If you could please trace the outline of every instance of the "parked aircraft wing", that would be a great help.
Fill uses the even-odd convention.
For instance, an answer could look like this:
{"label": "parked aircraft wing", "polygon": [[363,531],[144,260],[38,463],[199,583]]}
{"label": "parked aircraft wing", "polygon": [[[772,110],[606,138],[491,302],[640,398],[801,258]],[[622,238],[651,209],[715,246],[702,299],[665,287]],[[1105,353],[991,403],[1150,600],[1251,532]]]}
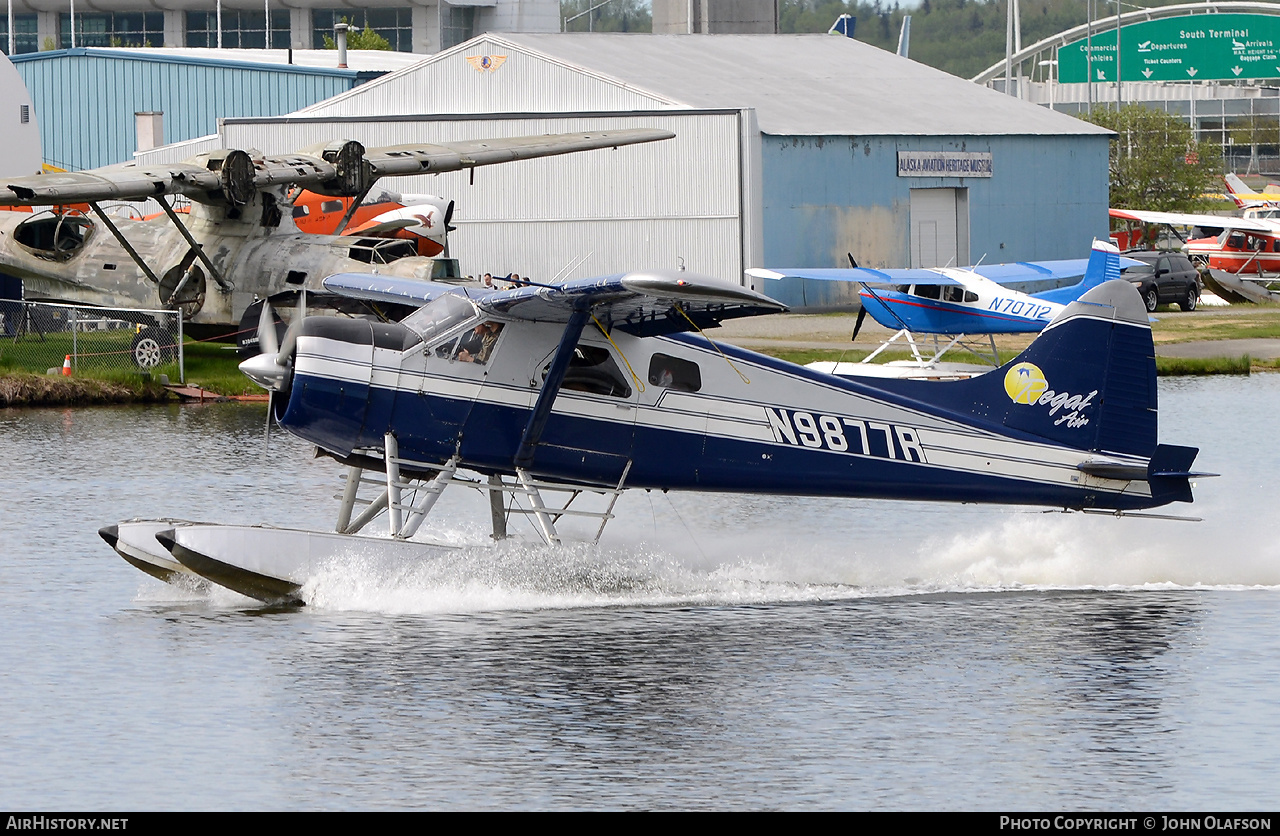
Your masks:
{"label": "parked aircraft wing", "polygon": [[184,192],[188,189],[213,191],[220,188],[220,181],[217,173],[188,164],[181,164],[143,168],[133,162],[82,172],[58,172],[8,179],[0,190],[0,205],[50,205],[108,200],[139,200],[169,194]]}
{"label": "parked aircraft wing", "polygon": [[1280,223],[1269,219],[1243,218],[1202,214],[1165,212],[1119,209],[1109,209],[1109,215],[1114,218],[1153,224],[1165,224],[1175,226],[1195,226],[1267,233],[1275,234],[1280,231]]}
{"label": "parked aircraft wing", "polygon": [[[856,282],[873,285],[963,285],[961,281],[948,275],[960,271],[970,271],[1000,285],[1020,282],[1081,277],[1090,263],[1088,258],[1034,262],[1021,262],[985,265],[968,268],[911,268],[899,269],[841,268],[778,268],[774,269],[754,268],[746,270],[747,274],[757,278],[769,279],[798,278],[846,282]],[[1136,259],[1121,258],[1121,267],[1140,264]]]}
{"label": "parked aircraft wing", "polygon": [[171,194],[183,194],[199,201],[243,206],[251,200],[255,191],[272,186],[295,185],[329,196],[362,196],[380,177],[453,171],[473,167],[667,139],[675,134],[653,128],[619,131],[535,136],[441,144],[406,145],[369,149],[355,141],[324,143],[294,154],[255,157],[242,150],[216,150],[182,163],[146,167],[133,162],[81,172],[44,174],[8,179],[0,187],[0,205],[52,205],[107,200],[139,200]]}
{"label": "parked aircraft wing", "polygon": [[369,149],[364,155],[377,177],[453,171],[465,168],[649,142],[672,138],[676,135],[669,131],[650,129],[625,130],[481,140],[435,145],[406,145]]}

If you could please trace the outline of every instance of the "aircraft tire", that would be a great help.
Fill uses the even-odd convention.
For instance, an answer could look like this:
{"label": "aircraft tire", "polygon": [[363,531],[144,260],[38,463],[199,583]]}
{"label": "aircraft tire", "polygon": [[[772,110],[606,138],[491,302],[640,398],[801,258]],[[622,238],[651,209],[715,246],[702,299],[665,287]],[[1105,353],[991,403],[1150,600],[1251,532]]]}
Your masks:
{"label": "aircraft tire", "polygon": [[174,354],[174,348],[170,345],[172,339],[165,330],[155,327],[149,327],[136,334],[132,342],[131,355],[134,362],[137,367],[144,370],[149,370],[172,361]]}
{"label": "aircraft tire", "polygon": [[1189,288],[1186,293],[1186,297],[1180,305],[1181,309],[1186,312],[1195,311],[1198,303],[1198,292],[1193,288]]}
{"label": "aircraft tire", "polygon": [[1154,287],[1146,290],[1143,296],[1146,309],[1149,312],[1154,312],[1158,306],[1158,295],[1157,291]]}

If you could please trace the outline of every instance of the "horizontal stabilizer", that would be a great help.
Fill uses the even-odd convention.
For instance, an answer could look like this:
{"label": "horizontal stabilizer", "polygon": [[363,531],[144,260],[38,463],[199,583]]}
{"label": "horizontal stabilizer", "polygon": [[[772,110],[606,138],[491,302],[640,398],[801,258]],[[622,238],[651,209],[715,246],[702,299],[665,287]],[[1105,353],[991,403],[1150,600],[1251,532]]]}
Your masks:
{"label": "horizontal stabilizer", "polygon": [[1153,498],[1164,503],[1175,501],[1192,502],[1193,498],[1190,482],[1191,478],[1215,476],[1216,474],[1191,472],[1190,468],[1198,452],[1198,448],[1161,444],[1156,447],[1151,457],[1148,468],[1148,480]]}

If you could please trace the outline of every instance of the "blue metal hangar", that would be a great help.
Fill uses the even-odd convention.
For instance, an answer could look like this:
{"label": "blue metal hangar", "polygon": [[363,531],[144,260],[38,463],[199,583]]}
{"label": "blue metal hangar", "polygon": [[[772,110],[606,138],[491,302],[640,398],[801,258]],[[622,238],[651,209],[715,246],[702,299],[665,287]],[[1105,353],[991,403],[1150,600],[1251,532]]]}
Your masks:
{"label": "blue metal hangar", "polygon": [[636,127],[667,128],[677,138],[644,146],[517,163],[476,172],[402,179],[400,191],[436,193],[456,200],[454,248],[467,273],[515,271],[536,279],[603,274],[646,266],[678,266],[742,282],[744,268],[755,266],[844,266],[851,251],[862,266],[923,266],[1086,256],[1092,237],[1107,233],[1108,132],[847,38],[800,35],[487,34],[283,118],[223,119],[219,143],[282,152],[342,136],[374,145]]}
{"label": "blue metal hangar", "polygon": [[80,48],[15,55],[11,60],[30,95],[39,124],[45,163],[65,170],[80,170],[129,161],[136,150],[213,134],[220,116],[281,115],[346,91],[363,82],[414,62],[416,57],[404,53],[373,51],[348,52],[349,68],[338,68],[335,51],[244,50]]}

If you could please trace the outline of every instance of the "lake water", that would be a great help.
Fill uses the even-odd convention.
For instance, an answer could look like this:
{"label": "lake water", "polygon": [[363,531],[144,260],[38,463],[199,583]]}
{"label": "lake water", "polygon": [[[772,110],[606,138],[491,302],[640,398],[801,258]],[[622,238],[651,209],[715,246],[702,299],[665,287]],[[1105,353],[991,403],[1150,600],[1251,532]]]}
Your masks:
{"label": "lake water", "polygon": [[1240,379],[1162,380],[1161,440],[1202,447],[1196,468],[1224,474],[1197,485],[1197,503],[1166,510],[1205,517],[1198,523],[1072,515],[993,507],[628,493],[600,545],[547,549],[525,541],[486,546],[487,502],[471,490],[446,492],[430,533],[475,545],[447,558],[392,572],[347,565],[307,588],[307,608],[271,611],[230,593],[195,593],[159,583],[127,565],[96,536],[97,527],[139,515],[332,528],[340,468],[285,435],[263,448],[262,405],[0,411],[0,453],[6,485],[0,516],[0,794],[7,807],[51,810],[468,808],[961,809],[1274,809],[1280,767],[1280,544],[1276,502],[1280,374]]}

